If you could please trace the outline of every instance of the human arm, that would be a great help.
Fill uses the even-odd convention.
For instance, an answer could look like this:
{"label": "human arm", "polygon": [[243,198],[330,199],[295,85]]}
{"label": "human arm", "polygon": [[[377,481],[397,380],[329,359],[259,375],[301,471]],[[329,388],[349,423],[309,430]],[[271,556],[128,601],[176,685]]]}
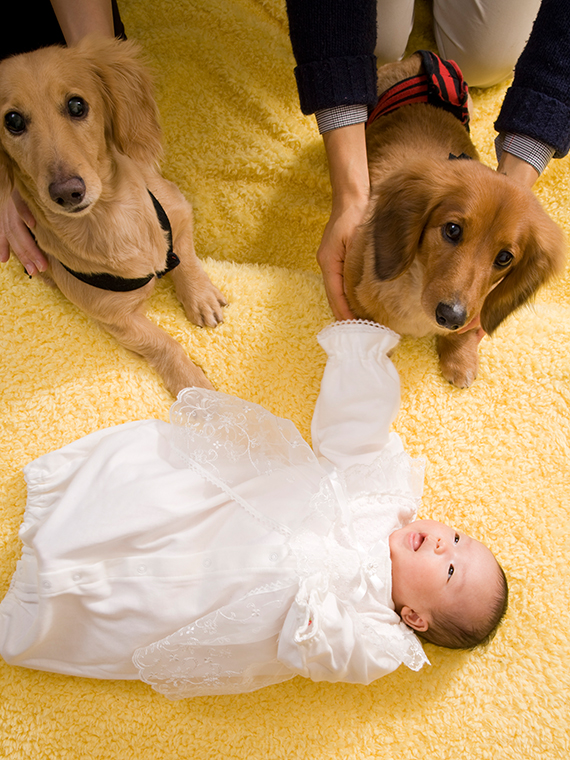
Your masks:
{"label": "human arm", "polygon": [[304,114],[315,113],[327,156],[332,193],[332,209],[317,255],[330,305],[336,319],[353,319],[344,293],[343,270],[346,249],[364,215],[369,193],[369,181],[364,130],[368,109],[376,103],[376,64],[374,54],[376,35],[376,3],[372,0],[355,0],[349,4],[342,0],[287,0],[290,37],[297,65],[295,72],[301,107]]}
{"label": "human arm", "polygon": [[319,333],[318,339],[328,356],[313,417],[311,430],[313,449],[318,457],[326,459],[335,467],[344,469],[353,464],[371,464],[388,442],[390,427],[397,414],[400,400],[400,385],[398,373],[387,354],[398,344],[399,337],[388,329],[374,323],[355,321],[334,324]]}
{"label": "human arm", "polygon": [[92,33],[110,37],[115,35],[111,0],[68,0],[51,0],[52,6],[68,46],[75,44],[85,36]]}
{"label": "human arm", "polygon": [[497,171],[508,176],[517,183],[530,189],[536,180],[544,170],[554,154],[554,148],[541,141],[526,135],[509,133],[502,133],[495,139],[495,145],[498,161]]}
{"label": "human arm", "polygon": [[350,309],[344,290],[343,271],[347,248],[364,216],[369,197],[369,179],[364,128],[364,122],[328,131],[323,134],[323,138],[328,162],[332,193],[332,203],[331,214],[325,229],[317,254],[317,260],[322,270],[325,288],[332,311],[337,320],[351,320],[355,316]]}
{"label": "human arm", "polygon": [[[500,137],[497,142],[499,165],[498,170],[530,188],[552,156],[559,158],[565,156],[570,148],[570,21],[565,0],[543,0],[530,36],[516,66],[513,83],[507,92],[495,125]],[[519,137],[532,141],[521,149]]]}
{"label": "human arm", "polygon": [[[354,321],[334,324],[319,333],[318,339],[328,356],[312,423],[313,450],[328,471],[328,464],[345,472],[329,472],[330,498],[336,501],[341,516],[338,533],[332,529],[325,540],[311,534],[310,520],[295,550],[311,560],[300,566],[307,568],[279,636],[278,659],[295,673],[316,681],[343,682],[367,684],[394,670],[402,663],[417,671],[428,661],[418,640],[395,612],[391,598],[391,583],[385,583],[391,572],[390,554],[386,539],[394,523],[405,524],[414,518],[422,488],[423,464],[412,460],[404,451],[398,435],[389,432],[400,402],[399,376],[387,354],[398,344],[398,336],[386,328],[372,322]],[[382,526],[380,536],[371,537],[370,522],[365,526],[366,540],[354,529],[361,499],[361,508],[375,510],[374,527]],[[326,508],[326,489],[318,511],[320,519],[334,511]],[[341,535],[341,552],[333,539]]]}
{"label": "human arm", "polygon": [[497,171],[509,177],[518,184],[526,187],[531,188],[540,175],[538,170],[532,165],[525,160],[503,149],[498,162]]}
{"label": "human arm", "polygon": [[322,110],[353,104],[374,105],[376,101],[376,60],[374,54],[376,39],[376,0],[286,0],[290,38],[296,63],[295,73],[301,109],[304,114],[312,114]]}

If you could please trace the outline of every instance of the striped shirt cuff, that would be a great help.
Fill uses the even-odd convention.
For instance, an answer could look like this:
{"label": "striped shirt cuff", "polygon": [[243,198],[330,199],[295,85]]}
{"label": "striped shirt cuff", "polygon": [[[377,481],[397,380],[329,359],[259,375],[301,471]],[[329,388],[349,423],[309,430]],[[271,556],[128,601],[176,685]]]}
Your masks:
{"label": "striped shirt cuff", "polygon": [[320,134],[331,130],[364,122],[368,120],[368,107],[365,105],[345,105],[316,111],[315,115]]}
{"label": "striped shirt cuff", "polygon": [[495,140],[495,148],[497,159],[499,162],[503,151],[511,154],[525,161],[534,167],[540,176],[555,153],[555,149],[547,144],[525,135],[509,133],[500,133]]}

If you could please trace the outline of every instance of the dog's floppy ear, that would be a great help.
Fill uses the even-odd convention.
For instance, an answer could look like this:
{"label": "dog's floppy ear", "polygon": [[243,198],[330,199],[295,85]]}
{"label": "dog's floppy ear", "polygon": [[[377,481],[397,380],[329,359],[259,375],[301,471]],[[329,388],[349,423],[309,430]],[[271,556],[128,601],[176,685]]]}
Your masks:
{"label": "dog's floppy ear", "polygon": [[438,169],[437,162],[421,159],[415,161],[408,167],[391,175],[378,186],[374,195],[374,209],[367,223],[369,237],[373,242],[375,258],[375,271],[378,278],[383,281],[397,278],[409,268],[413,261],[426,224],[432,212],[443,200],[450,191],[449,183]]}
{"label": "dog's floppy ear", "polygon": [[155,165],[162,158],[161,133],[151,77],[145,64],[141,61],[138,46],[132,42],[87,35],[76,47],[77,52],[88,59],[94,72],[102,82],[103,97],[107,107],[106,122],[107,138],[112,141],[120,152],[141,163]]}
{"label": "dog's floppy ear", "polygon": [[530,299],[539,288],[554,276],[562,272],[565,262],[566,242],[562,231],[547,215],[542,209],[538,208],[531,216],[530,225],[522,259],[507,275],[504,279],[486,298],[481,313],[481,324],[486,333],[491,334],[507,316]]}

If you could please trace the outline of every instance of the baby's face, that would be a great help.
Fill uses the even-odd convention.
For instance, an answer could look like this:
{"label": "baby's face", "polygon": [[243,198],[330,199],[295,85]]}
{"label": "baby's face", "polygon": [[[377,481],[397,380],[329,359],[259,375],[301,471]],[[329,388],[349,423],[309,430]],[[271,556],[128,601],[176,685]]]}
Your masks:
{"label": "baby's face", "polygon": [[[442,523],[430,520],[418,520],[391,534],[389,540],[392,568],[392,596],[395,606],[406,622],[419,630],[424,630],[423,623],[429,624],[431,620],[431,610],[446,611],[465,616],[472,620],[488,615],[491,603],[496,594],[498,571],[498,565],[491,551],[482,543]],[[411,610],[416,617],[406,620],[403,608]],[[414,625],[414,620],[421,620],[418,626]]]}

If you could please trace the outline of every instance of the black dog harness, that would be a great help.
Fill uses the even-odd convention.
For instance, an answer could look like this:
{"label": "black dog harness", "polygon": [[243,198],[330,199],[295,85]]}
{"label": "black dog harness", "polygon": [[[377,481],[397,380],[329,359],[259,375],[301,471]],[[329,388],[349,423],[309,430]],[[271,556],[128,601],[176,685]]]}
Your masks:
{"label": "black dog harness", "polygon": [[367,122],[367,126],[380,117],[388,114],[405,105],[417,103],[428,103],[451,113],[458,118],[469,132],[468,87],[464,80],[460,69],[454,61],[441,59],[430,51],[420,50],[423,72],[415,76],[402,80],[391,87],[381,95],[377,104],[371,113]]}
{"label": "black dog harness", "polygon": [[173,251],[172,229],[167,215],[160,203],[149,190],[149,194],[152,200],[161,228],[167,233],[168,247],[166,259],[166,267],[162,270],[140,278],[128,279],[106,273],[92,274],[73,271],[61,262],[63,267],[76,278],[94,287],[105,290],[117,292],[126,292],[138,289],[149,283],[154,277],[161,278],[173,269],[180,263],[180,259]]}

